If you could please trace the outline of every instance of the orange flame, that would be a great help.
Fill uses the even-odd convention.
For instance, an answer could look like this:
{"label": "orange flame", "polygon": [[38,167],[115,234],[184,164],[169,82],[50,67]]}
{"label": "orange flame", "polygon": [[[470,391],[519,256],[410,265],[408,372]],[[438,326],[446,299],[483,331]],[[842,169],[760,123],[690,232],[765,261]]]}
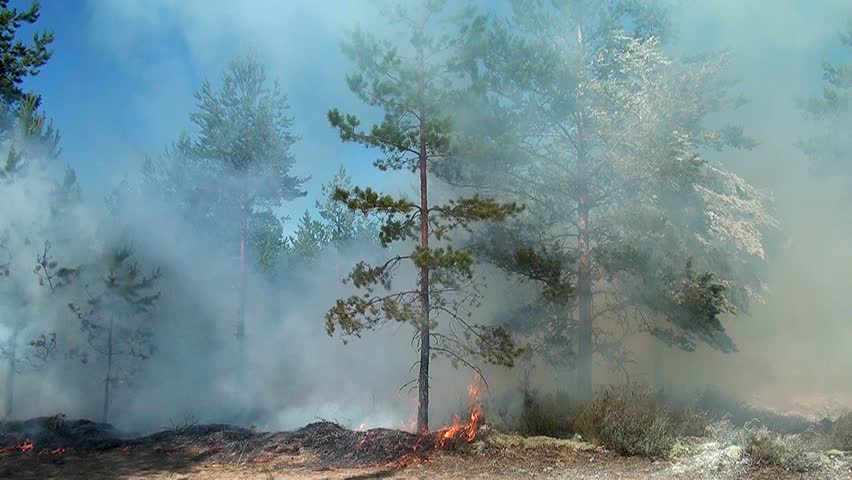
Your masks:
{"label": "orange flame", "polygon": [[[470,413],[465,423],[456,415],[453,419],[451,426],[438,430],[433,434],[425,433],[419,435],[419,439],[410,452],[404,455],[399,459],[386,465],[391,468],[408,468],[432,461],[429,455],[433,448],[442,448],[452,441],[460,440],[470,443],[474,441],[480,428],[483,417],[483,410],[480,398],[483,386],[481,377],[467,388],[470,400],[469,406]],[[359,446],[363,446],[367,439],[365,438],[359,442]],[[421,448],[421,441],[425,441],[429,444]],[[414,431],[414,425],[411,425],[411,430]],[[368,438],[370,434],[368,430],[367,434]]]}
{"label": "orange flame", "polygon": [[29,452],[34,450],[34,443],[27,439],[20,445],[0,448],[0,453],[12,452],[15,451],[23,453]]}
{"label": "orange flame", "polygon": [[57,455],[61,455],[67,452],[69,450],[65,448],[54,448],[56,449],[48,450],[41,450],[38,454],[38,456],[45,456],[49,455],[53,456]]}
{"label": "orange flame", "polygon": [[474,384],[470,385],[468,390],[470,401],[470,415],[466,422],[462,422],[458,416],[454,416],[452,425],[441,433],[438,442],[439,447],[445,446],[448,442],[457,438],[463,438],[468,444],[474,440],[479,429],[483,411],[480,399],[480,395],[482,388],[481,380],[477,380]]}

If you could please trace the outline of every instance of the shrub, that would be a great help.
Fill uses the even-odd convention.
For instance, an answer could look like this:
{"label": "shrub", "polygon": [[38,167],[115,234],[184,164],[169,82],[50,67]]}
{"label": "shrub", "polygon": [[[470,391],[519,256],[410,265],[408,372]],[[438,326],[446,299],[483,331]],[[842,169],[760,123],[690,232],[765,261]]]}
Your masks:
{"label": "shrub", "polygon": [[806,445],[798,435],[776,435],[764,426],[754,426],[750,424],[743,429],[742,445],[746,455],[757,465],[772,467],[777,467],[798,472],[805,472],[815,469],[819,466],[818,458],[809,452]]}
{"label": "shrub", "polygon": [[852,451],[852,412],[847,412],[832,422],[827,432],[825,440],[830,448],[845,451]]}
{"label": "shrub", "polygon": [[572,436],[575,432],[572,423],[575,410],[575,406],[566,395],[558,394],[554,397],[540,398],[532,390],[524,390],[522,407],[517,426],[518,433],[527,436],[546,436],[558,438],[566,438]]}
{"label": "shrub", "polygon": [[703,437],[709,434],[707,430],[711,423],[711,415],[693,408],[685,408],[683,409],[672,409],[670,413],[671,420],[674,425],[676,437]]}
{"label": "shrub", "polygon": [[758,409],[729,395],[725,394],[714,388],[708,387],[698,391],[692,408],[705,412],[714,419],[728,418],[735,425],[741,427],[751,422],[757,421],[762,425],[775,432],[788,434],[805,432],[812,427],[813,423],[803,417],[795,415],[783,415],[764,410]]}
{"label": "shrub", "polygon": [[632,389],[611,388],[602,392],[587,406],[581,409],[575,418],[574,426],[579,433],[623,455],[635,455],[654,458],[669,456],[675,442],[673,425],[666,409],[659,404],[649,392]]}

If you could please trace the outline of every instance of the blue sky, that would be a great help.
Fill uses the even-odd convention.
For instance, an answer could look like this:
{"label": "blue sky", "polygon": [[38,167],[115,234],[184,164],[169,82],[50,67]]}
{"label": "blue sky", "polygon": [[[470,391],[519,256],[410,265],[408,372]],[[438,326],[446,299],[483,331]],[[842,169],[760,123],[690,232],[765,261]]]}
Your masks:
{"label": "blue sky", "polygon": [[[334,174],[339,164],[345,164],[358,182],[381,182],[380,175],[370,166],[374,154],[350,145],[343,145],[324,117],[329,107],[341,105],[355,110],[359,107],[346,89],[344,77],[348,67],[337,47],[338,39],[332,35],[322,36],[310,22],[291,27],[281,41],[302,39],[311,46],[289,47],[285,62],[275,58],[277,47],[269,48],[263,39],[237,39],[240,32],[236,31],[202,45],[194,44],[197,32],[181,30],[179,23],[195,12],[172,12],[173,2],[165,2],[163,7],[156,7],[157,2],[146,2],[162,13],[153,24],[146,24],[140,10],[142,2],[128,2],[130,10],[107,2],[45,2],[38,26],[55,32],[54,55],[39,75],[27,82],[27,86],[43,95],[43,107],[62,134],[63,160],[77,170],[87,200],[97,202],[125,175],[133,175],[140,160],[146,155],[156,155],[184,129],[190,129],[189,113],[193,108],[193,93],[205,78],[217,80],[227,61],[250,50],[257,52],[269,67],[271,76],[280,80],[288,97],[295,123],[294,130],[302,139],[295,147],[297,162],[294,174],[312,177],[306,188],[313,193]],[[314,203],[310,196],[290,205],[286,214],[294,217]],[[320,52],[330,61],[317,63],[318,57],[312,52]]]}
{"label": "blue sky", "polygon": [[[88,201],[97,201],[126,174],[132,174],[142,156],[156,154],[190,124],[187,117],[193,106],[192,94],[205,78],[216,79],[228,60],[252,49],[268,66],[271,75],[279,79],[290,100],[296,133],[303,138],[294,150],[297,157],[296,174],[313,176],[307,187],[311,195],[344,163],[357,182],[404,190],[409,185],[393,183],[370,166],[374,154],[354,145],[342,145],[324,117],[330,106],[362,114],[365,110],[347,90],[343,78],[350,66],[337,47],[342,31],[360,21],[377,30],[370,1],[253,0],[244,4],[222,0],[87,0],[78,2],[44,1],[39,27],[55,31],[54,55],[40,75],[26,84],[43,95],[45,109],[62,133],[63,159],[77,170]],[[852,19],[852,4],[847,0],[751,0],[719,0],[708,2],[683,0],[678,19],[683,49],[731,48],[735,72],[743,79],[741,90],[753,103],[737,115],[761,141],[767,158],[789,151],[790,136],[799,129],[802,120],[793,107],[793,96],[818,90],[821,60],[836,48],[836,33],[847,17]],[[745,174],[764,172],[767,166],[752,155],[743,166]],[[294,202],[287,213],[294,218],[313,203],[311,197]],[[784,179],[770,174],[754,180],[784,190]]]}

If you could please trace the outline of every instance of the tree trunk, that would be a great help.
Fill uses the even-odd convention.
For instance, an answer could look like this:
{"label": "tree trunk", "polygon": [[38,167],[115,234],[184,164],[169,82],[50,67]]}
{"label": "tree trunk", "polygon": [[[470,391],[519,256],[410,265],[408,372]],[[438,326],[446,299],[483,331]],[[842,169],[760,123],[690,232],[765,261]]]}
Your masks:
{"label": "tree trunk", "polygon": [[[589,235],[589,213],[590,209],[588,193],[588,176],[587,155],[583,125],[581,116],[577,125],[577,159],[576,172],[578,188],[577,224],[578,232],[577,296],[578,306],[577,350],[577,393],[580,398],[586,399],[591,397],[593,392],[592,373],[593,355],[593,305],[591,267],[591,253]],[[578,24],[577,31],[577,37],[580,54],[582,60],[584,48],[582,27]]]}
{"label": "tree trunk", "polygon": [[[421,433],[429,432],[429,378],[430,356],[430,309],[429,286],[429,267],[423,266],[420,272],[420,300],[421,306],[420,341],[420,353],[418,383],[418,398],[417,431]],[[419,113],[419,162],[420,184],[420,220],[421,248],[428,249],[429,244],[427,169],[426,132],[425,109],[421,105]],[[425,80],[424,55],[421,47],[419,53],[420,72],[419,85],[420,102],[425,102]],[[424,6],[421,0],[420,9],[420,31],[424,26]]]}
{"label": "tree trunk", "polygon": [[584,399],[590,398],[592,394],[593,322],[592,310],[593,306],[591,274],[591,257],[588,234],[588,208],[583,199],[581,198],[579,209],[578,228],[578,250],[579,254],[577,272],[578,292],[578,307],[577,394]]}
{"label": "tree trunk", "polygon": [[113,359],[113,336],[114,318],[111,316],[108,333],[107,356],[107,368],[104,383],[104,396],[103,407],[102,422],[107,424],[108,420],[110,401],[110,388],[112,379],[111,375]]}
{"label": "tree trunk", "polygon": [[238,344],[240,362],[242,359],[245,335],[245,320],[246,298],[246,271],[247,227],[248,206],[246,201],[242,200],[240,206],[240,246],[239,269],[238,300],[238,311],[236,331],[236,336]]}
{"label": "tree trunk", "polygon": [[663,355],[663,350],[664,346],[661,340],[652,337],[652,375],[654,388],[658,394],[665,391],[665,377]]}
{"label": "tree trunk", "polygon": [[16,321],[9,345],[8,369],[6,383],[5,413],[4,418],[10,418],[13,413],[14,395],[15,383],[17,372],[17,347],[18,337],[20,333],[20,323]]}

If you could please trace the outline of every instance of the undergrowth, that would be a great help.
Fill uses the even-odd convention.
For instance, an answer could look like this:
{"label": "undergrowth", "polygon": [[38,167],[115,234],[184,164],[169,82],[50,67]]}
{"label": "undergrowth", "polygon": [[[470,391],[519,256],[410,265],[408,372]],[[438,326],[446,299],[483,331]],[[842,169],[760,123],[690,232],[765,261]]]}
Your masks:
{"label": "undergrowth", "polygon": [[675,442],[676,429],[672,417],[664,406],[657,401],[654,396],[647,391],[611,388],[602,392],[588,405],[579,409],[574,417],[574,427],[577,432],[623,455],[635,455],[654,458],[668,456]]}
{"label": "undergrowth", "polygon": [[852,412],[847,412],[842,415],[831,423],[823,437],[825,442],[829,448],[848,452],[852,452]]}
{"label": "undergrowth", "polygon": [[765,426],[760,425],[756,424],[749,424],[743,429],[741,443],[745,453],[756,465],[772,467],[777,467],[796,472],[805,472],[813,470],[819,467],[819,457],[812,450],[813,445],[809,445],[797,434],[779,434],[771,431]]}
{"label": "undergrowth", "polygon": [[656,458],[669,457],[680,438],[702,437],[709,441],[719,439],[719,425],[727,425],[729,443],[738,445],[753,464],[777,467],[801,472],[816,468],[820,452],[831,450],[852,451],[852,413],[848,413],[833,421],[813,422],[799,416],[783,415],[758,409],[709,387],[690,397],[675,398],[654,394],[649,390],[638,386],[609,388],[598,393],[592,401],[580,402],[565,393],[542,395],[526,386],[520,390],[522,400],[518,414],[510,419],[504,410],[501,415],[504,429],[515,431],[525,436],[546,436],[558,438],[580,437],[621,454]]}

